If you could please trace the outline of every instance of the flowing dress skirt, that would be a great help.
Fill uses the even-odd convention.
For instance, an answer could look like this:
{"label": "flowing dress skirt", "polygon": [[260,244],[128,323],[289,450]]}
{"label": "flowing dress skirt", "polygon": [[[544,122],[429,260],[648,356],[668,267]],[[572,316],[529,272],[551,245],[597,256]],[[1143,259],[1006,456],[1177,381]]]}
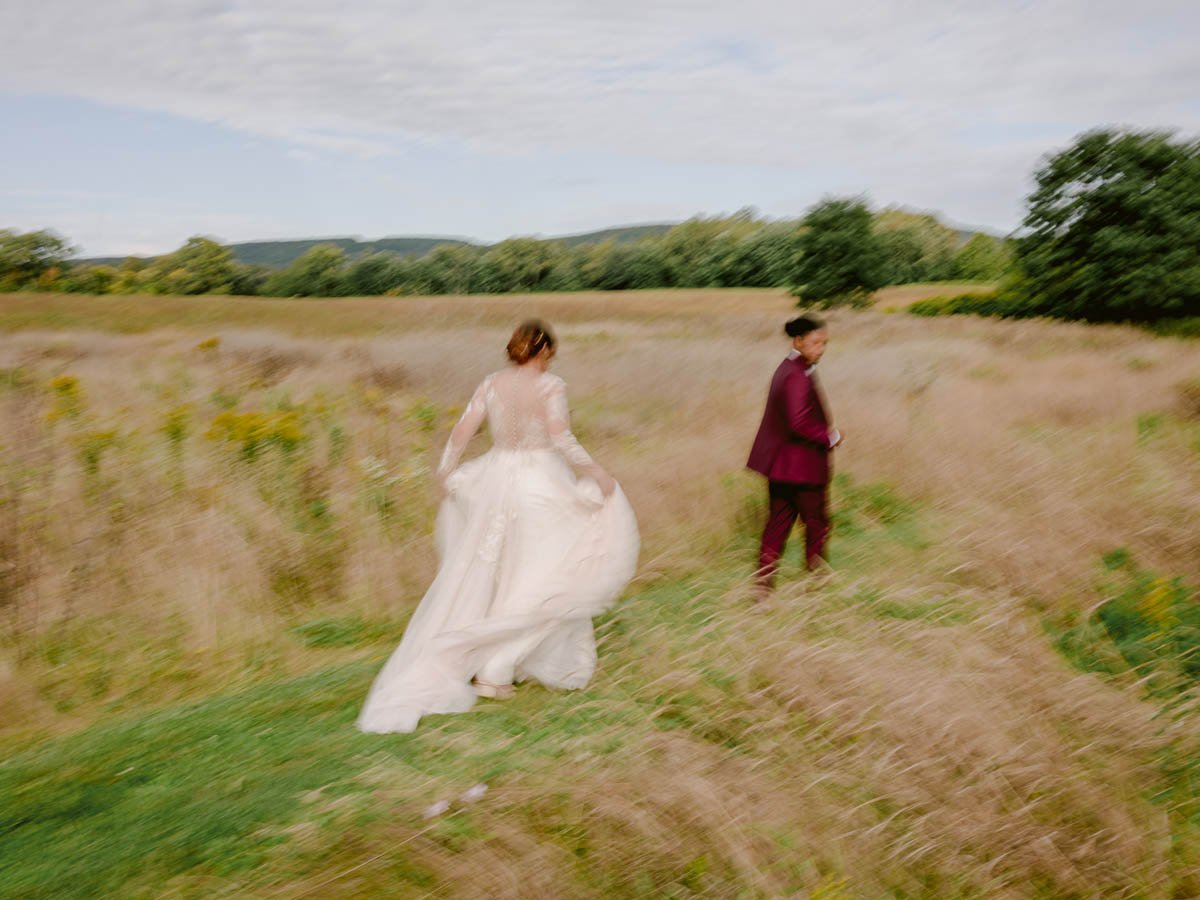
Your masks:
{"label": "flowing dress skirt", "polygon": [[411,732],[424,715],[467,711],[475,702],[472,677],[498,684],[531,679],[553,688],[580,688],[589,682],[597,661],[591,618],[608,608],[628,583],[636,567],[640,539],[634,513],[620,487],[606,499],[592,479],[577,479],[559,454],[551,450],[493,450],[457,469],[449,478],[436,525],[439,571],[410,621],[399,646],[376,677],[357,722],[365,732]]}

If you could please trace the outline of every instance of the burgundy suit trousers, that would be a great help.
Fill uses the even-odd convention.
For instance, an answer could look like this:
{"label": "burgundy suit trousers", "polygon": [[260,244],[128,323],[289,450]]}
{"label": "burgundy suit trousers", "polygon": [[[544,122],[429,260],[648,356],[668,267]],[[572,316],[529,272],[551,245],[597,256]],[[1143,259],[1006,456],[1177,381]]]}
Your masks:
{"label": "burgundy suit trousers", "polygon": [[824,556],[824,548],[830,527],[827,500],[827,484],[796,484],[769,480],[769,512],[762,539],[757,577],[760,583],[768,588],[773,586],[779,559],[782,555],[791,531],[798,519],[803,522],[805,529],[805,553],[808,570],[812,570]]}

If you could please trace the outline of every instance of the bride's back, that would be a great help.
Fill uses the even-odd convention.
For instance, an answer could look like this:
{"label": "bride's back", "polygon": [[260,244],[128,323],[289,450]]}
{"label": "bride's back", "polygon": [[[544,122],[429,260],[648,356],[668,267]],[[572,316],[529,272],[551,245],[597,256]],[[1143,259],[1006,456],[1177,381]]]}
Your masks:
{"label": "bride's back", "polygon": [[553,446],[549,428],[551,400],[556,388],[563,383],[558,377],[528,366],[519,366],[493,373],[485,379],[484,388],[488,423],[494,446],[503,449],[547,449]]}

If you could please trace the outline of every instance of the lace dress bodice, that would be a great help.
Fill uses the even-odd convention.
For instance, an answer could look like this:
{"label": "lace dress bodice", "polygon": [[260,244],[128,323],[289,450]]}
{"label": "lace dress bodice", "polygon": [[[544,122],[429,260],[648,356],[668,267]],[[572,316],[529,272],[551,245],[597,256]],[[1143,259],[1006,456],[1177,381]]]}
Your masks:
{"label": "lace dress bodice", "polygon": [[439,476],[444,477],[455,469],[467,445],[486,418],[495,448],[503,450],[556,450],[575,467],[589,474],[596,474],[600,469],[575,438],[570,429],[565,382],[557,376],[523,367],[517,367],[488,375],[477,388],[449,438],[438,468]]}

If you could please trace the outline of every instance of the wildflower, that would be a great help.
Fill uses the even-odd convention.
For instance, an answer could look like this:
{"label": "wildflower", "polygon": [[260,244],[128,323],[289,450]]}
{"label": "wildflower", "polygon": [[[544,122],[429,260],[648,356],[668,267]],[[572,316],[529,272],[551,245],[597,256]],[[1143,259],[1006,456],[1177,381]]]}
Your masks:
{"label": "wildflower", "polygon": [[248,411],[240,413],[228,411],[217,414],[206,433],[206,437],[212,440],[222,440],[239,445],[243,456],[248,461],[253,460],[262,449],[269,445],[277,446],[286,453],[293,451],[307,438],[298,412],[294,410],[280,410],[271,412]]}
{"label": "wildflower", "polygon": [[459,798],[463,803],[470,803],[480,799],[487,793],[488,787],[486,783],[477,783],[465,791]]}
{"label": "wildflower", "polygon": [[99,465],[104,452],[116,443],[117,437],[117,429],[93,429],[74,436],[73,440],[79,451],[80,459],[86,472],[90,475],[96,475],[99,470]]}
{"label": "wildflower", "polygon": [[378,486],[385,487],[392,487],[405,480],[405,473],[390,474],[386,463],[377,457],[369,456],[359,460],[359,467],[368,480]]}
{"label": "wildflower", "polygon": [[446,812],[450,806],[449,800],[439,800],[427,807],[423,812],[423,818],[428,819],[434,818]]}
{"label": "wildflower", "polygon": [[1174,612],[1174,594],[1171,583],[1166,578],[1155,578],[1150,590],[1138,603],[1138,607],[1144,618],[1155,625],[1159,633],[1166,632],[1180,622]]}
{"label": "wildflower", "polygon": [[53,396],[53,405],[46,418],[52,422],[64,417],[76,419],[82,414],[84,403],[84,393],[79,379],[71,375],[64,374],[55,377],[48,383]]}
{"label": "wildflower", "polygon": [[188,403],[170,409],[165,415],[159,430],[174,445],[181,444],[189,432],[190,419],[192,408]]}

